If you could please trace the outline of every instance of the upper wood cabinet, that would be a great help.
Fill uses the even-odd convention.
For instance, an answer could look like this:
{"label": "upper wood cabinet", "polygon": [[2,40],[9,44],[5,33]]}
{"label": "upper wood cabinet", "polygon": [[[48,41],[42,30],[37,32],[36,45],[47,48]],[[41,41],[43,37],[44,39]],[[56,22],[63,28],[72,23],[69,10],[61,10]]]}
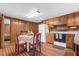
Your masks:
{"label": "upper wood cabinet", "polygon": [[59,17],[52,18],[54,19],[54,23],[56,21],[59,21]]}
{"label": "upper wood cabinet", "polygon": [[45,21],[48,26],[49,24],[49,19]]}
{"label": "upper wood cabinet", "polygon": [[49,22],[49,28],[55,27],[53,25],[54,22],[53,19],[50,19]]}
{"label": "upper wood cabinet", "polygon": [[[65,27],[72,26],[79,26],[79,12],[75,12],[77,13],[73,13],[66,15],[58,17],[56,17],[48,19],[42,21],[43,24],[47,24],[49,27],[49,29],[53,29],[57,27],[59,27],[59,26],[58,24],[57,26],[58,23],[63,25],[61,25],[60,28],[60,29],[63,28],[64,28],[65,25]],[[61,27],[62,26],[63,26],[63,27]]]}
{"label": "upper wood cabinet", "polygon": [[77,13],[69,14],[68,17],[68,26],[79,26],[79,12],[75,12]]}
{"label": "upper wood cabinet", "polygon": [[68,17],[68,21],[67,25],[70,26],[76,26],[75,16],[74,12],[73,14],[69,14]]}
{"label": "upper wood cabinet", "polygon": [[63,22],[64,24],[68,24],[67,23],[68,20],[66,15],[64,16],[60,16],[59,19],[60,17],[59,21]]}
{"label": "upper wood cabinet", "polygon": [[76,12],[75,14],[75,18],[76,26],[79,26],[79,12]]}
{"label": "upper wood cabinet", "polygon": [[46,23],[45,19],[44,21],[42,21],[43,24],[47,24]]}

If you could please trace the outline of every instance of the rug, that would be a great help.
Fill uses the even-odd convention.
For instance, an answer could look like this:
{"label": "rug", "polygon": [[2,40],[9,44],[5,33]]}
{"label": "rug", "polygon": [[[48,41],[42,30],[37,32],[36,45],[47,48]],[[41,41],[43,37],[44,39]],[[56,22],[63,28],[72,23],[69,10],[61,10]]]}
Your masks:
{"label": "rug", "polygon": [[54,48],[61,50],[64,50],[65,48],[66,47],[62,47],[57,45],[53,45],[53,49]]}

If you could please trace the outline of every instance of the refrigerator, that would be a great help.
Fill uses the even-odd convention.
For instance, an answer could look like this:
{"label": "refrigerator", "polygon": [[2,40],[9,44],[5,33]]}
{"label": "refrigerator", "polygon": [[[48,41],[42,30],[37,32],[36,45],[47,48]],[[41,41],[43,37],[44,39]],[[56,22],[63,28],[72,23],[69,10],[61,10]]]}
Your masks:
{"label": "refrigerator", "polygon": [[41,32],[41,42],[46,43],[46,33],[50,32],[49,31],[48,25],[44,24],[39,24],[39,28],[38,29],[40,34]]}

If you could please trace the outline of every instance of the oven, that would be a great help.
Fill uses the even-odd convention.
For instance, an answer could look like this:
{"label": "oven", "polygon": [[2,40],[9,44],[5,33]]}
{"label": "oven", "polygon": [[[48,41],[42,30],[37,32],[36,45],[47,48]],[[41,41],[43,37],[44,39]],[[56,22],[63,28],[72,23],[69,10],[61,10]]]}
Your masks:
{"label": "oven", "polygon": [[66,34],[65,34],[58,33],[54,34],[54,37],[55,41],[62,42],[62,43],[66,43]]}

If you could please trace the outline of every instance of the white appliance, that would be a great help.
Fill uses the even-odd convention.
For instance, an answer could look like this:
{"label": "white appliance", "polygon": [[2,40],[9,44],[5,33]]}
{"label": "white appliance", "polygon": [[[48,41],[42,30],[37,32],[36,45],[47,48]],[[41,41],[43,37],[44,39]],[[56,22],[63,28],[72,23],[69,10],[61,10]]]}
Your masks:
{"label": "white appliance", "polygon": [[46,33],[50,32],[49,31],[48,25],[44,24],[39,24],[39,29],[38,29],[41,34],[41,42],[42,42],[46,43]]}
{"label": "white appliance", "polygon": [[75,34],[74,41],[74,43],[79,45],[79,34]]}

